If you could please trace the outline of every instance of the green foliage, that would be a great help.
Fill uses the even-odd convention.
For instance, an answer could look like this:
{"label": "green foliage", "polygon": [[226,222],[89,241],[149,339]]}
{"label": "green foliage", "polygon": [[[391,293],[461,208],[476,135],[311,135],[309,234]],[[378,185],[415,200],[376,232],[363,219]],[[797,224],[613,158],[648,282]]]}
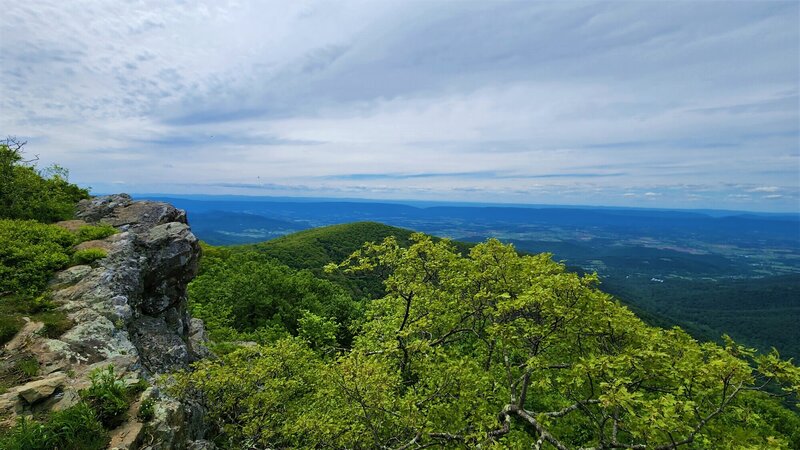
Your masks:
{"label": "green foliage", "polygon": [[36,422],[22,417],[13,428],[5,434],[0,436],[0,448],[10,450],[100,450],[105,448],[108,441],[107,433],[102,426],[91,407],[84,402],[80,402],[74,406],[52,414],[45,422]]}
{"label": "green foliage", "polygon": [[[800,394],[800,370],[774,353],[762,356],[727,339],[724,346],[698,342],[679,329],[649,327],[611,297],[597,289],[597,276],[571,274],[547,255],[519,256],[513,248],[492,240],[474,247],[465,257],[448,243],[415,234],[408,249],[392,238],[366,246],[333,270],[349,273],[385,271],[385,297],[370,302],[351,349],[334,354],[313,351],[310,343],[329,332],[325,314],[301,315],[295,331],[306,338],[284,338],[272,344],[237,350],[220,358],[197,363],[195,372],[178,374],[176,390],[203,403],[218,435],[216,441],[227,448],[261,447],[274,448],[539,448],[546,445],[560,449],[584,447],[605,448],[787,448],[795,442],[793,413],[748,394],[778,382],[787,396]],[[258,286],[241,284],[241,294]],[[257,269],[239,264],[243,272]]]}
{"label": "green foliage", "polygon": [[103,239],[117,233],[119,230],[108,224],[102,224],[98,225],[87,225],[79,227],[76,233],[77,241],[80,242]]}
{"label": "green foliage", "polygon": [[54,271],[66,267],[70,261],[71,246],[76,242],[74,235],[68,231],[59,227],[43,224],[29,220],[6,220],[0,219],[0,295],[15,294],[36,295],[43,289]]}
{"label": "green foliage", "polygon": [[91,374],[91,386],[85,390],[81,392],[81,397],[85,401],[94,409],[100,422],[107,428],[113,428],[119,425],[124,419],[127,411],[130,405],[129,393],[124,383],[115,376],[113,366],[109,366],[105,369],[101,369],[97,370]]}
{"label": "green foliage", "polygon": [[[389,237],[394,237],[401,246],[409,246],[413,231],[374,222],[357,222],[316,228],[295,233],[258,244],[235,247],[232,251],[247,251],[254,249],[294,269],[308,269],[315,275],[335,282],[347,288],[355,298],[366,297],[375,299],[384,295],[383,280],[386,275],[382,272],[364,272],[355,276],[345,277],[338,273],[324,273],[324,266],[329,263],[342,261],[359,248],[366,242],[380,242]],[[457,243],[457,248],[463,253],[468,252],[469,244]]]}
{"label": "green foliage", "polygon": [[155,403],[152,398],[148,398],[143,400],[139,408],[137,416],[142,422],[149,422],[154,418],[155,414]]}
{"label": "green foliage", "polygon": [[49,337],[57,337],[73,325],[62,311],[52,311],[53,306],[46,295],[38,295],[45,287],[53,272],[64,267],[69,263],[72,243],[74,238],[72,234],[61,228],[32,221],[0,220],[0,345],[8,342],[21,328],[25,323],[21,316],[29,316],[34,320],[44,323],[43,334]]}
{"label": "green foliage", "polygon": [[74,264],[90,264],[95,261],[106,257],[108,253],[104,250],[99,248],[88,248],[76,251],[75,251],[73,255],[72,260]]}
{"label": "green foliage", "polygon": [[178,374],[174,389],[179,396],[191,393],[201,396],[206,405],[217,405],[208,410],[206,419],[220,426],[217,442],[225,448],[308,448],[301,436],[294,436],[295,423],[304,416],[304,411],[313,405],[303,403],[313,391],[322,368],[315,354],[299,339],[287,338],[276,342],[270,346],[242,348],[218,360],[207,361],[191,373]]}
{"label": "green foliage", "polygon": [[752,279],[724,279],[721,273],[715,279],[687,279],[673,278],[664,283],[653,283],[648,276],[644,278],[617,276],[604,280],[603,289],[640,308],[661,316],[671,318],[697,338],[707,340],[716,340],[720,334],[719,330],[724,330],[736,339],[765,351],[774,346],[780,349],[785,356],[800,357],[800,327],[796,326],[800,319],[800,304],[793,299],[800,298],[800,274],[774,276]]}
{"label": "green foliage", "polygon": [[88,191],[68,182],[68,170],[55,165],[43,170],[37,170],[34,165],[25,161],[23,155],[24,142],[19,142],[11,137],[0,143],[0,218],[13,219],[32,219],[44,222],[51,222],[69,219],[73,216],[75,205],[79,199],[89,198]]}
{"label": "green foliage", "polygon": [[[121,424],[131,403],[131,397],[148,386],[145,382],[126,387],[124,383],[116,378],[113,367],[103,368],[91,373],[91,386],[80,392],[81,401],[75,405],[62,411],[54,412],[38,422],[24,417],[20,418],[15,426],[0,436],[0,448],[19,450],[98,450],[106,448],[109,438],[106,430],[114,428]],[[139,418],[145,421],[152,420],[154,413],[154,404],[152,399],[147,399],[142,404],[139,411]],[[35,375],[34,370],[38,371],[38,362],[29,363],[26,357],[17,363],[21,370],[27,370],[30,376]]]}
{"label": "green foliage", "polygon": [[334,320],[321,317],[305,310],[298,322],[298,336],[309,344],[313,349],[324,349],[329,348],[335,345],[338,328],[338,324]]}
{"label": "green foliage", "polygon": [[23,359],[18,362],[17,365],[18,370],[27,378],[35,377],[39,373],[40,367],[38,360],[34,357],[31,356]]}
{"label": "green foliage", "polygon": [[290,334],[297,335],[300,320],[306,312],[329,319],[339,325],[335,338],[344,346],[349,345],[351,335],[348,328],[360,314],[360,304],[352,299],[344,289],[334,283],[316,278],[309,271],[296,271],[256,252],[233,252],[223,249],[205,247],[200,273],[189,286],[189,305],[192,315],[204,320],[212,340],[217,341],[254,340],[260,342],[270,342]]}

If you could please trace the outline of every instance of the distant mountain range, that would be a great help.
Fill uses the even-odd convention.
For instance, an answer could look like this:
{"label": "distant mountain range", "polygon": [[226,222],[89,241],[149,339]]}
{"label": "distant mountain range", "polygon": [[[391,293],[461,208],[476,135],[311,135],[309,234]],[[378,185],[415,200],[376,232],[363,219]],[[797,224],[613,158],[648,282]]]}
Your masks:
{"label": "distant mountain range", "polygon": [[398,203],[339,201],[319,201],[315,199],[271,199],[212,198],[206,199],[148,196],[147,199],[167,201],[189,212],[193,227],[201,234],[206,234],[209,242],[222,244],[256,242],[288,232],[326,225],[359,221],[377,221],[388,224],[428,232],[439,232],[451,225],[457,229],[466,225],[465,236],[478,229],[489,230],[501,223],[505,231],[516,229],[523,231],[533,226],[548,226],[642,234],[700,236],[703,240],[723,243],[727,240],[757,239],[781,242],[785,245],[797,246],[800,241],[800,215],[643,209],[552,207],[468,206],[416,206]]}
{"label": "distant mountain range", "polygon": [[[548,252],[574,270],[599,273],[603,289],[619,297],[648,320],[662,326],[679,324],[701,339],[717,339],[724,333],[764,350],[774,345],[787,355],[800,356],[800,268],[800,215],[644,209],[423,204],[412,205],[395,202],[341,201],[313,199],[216,197],[184,198],[149,196],[187,210],[191,227],[199,238],[212,245],[248,245],[296,269],[309,269],[321,277],[324,263],[340,261],[366,241],[378,241],[391,234],[406,242],[412,230],[469,243],[496,237],[530,253]],[[373,294],[381,290],[377,279],[348,284],[354,291]]]}

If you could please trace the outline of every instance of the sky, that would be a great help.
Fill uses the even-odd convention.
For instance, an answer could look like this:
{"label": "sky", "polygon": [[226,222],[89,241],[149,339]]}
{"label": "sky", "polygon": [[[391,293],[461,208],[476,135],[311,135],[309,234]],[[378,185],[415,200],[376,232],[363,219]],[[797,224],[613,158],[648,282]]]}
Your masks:
{"label": "sky", "polygon": [[100,192],[306,196],[681,208],[709,208],[800,213],[800,1],[708,2],[362,1],[86,1],[0,0],[0,134],[27,140],[27,154],[67,167],[72,181]]}

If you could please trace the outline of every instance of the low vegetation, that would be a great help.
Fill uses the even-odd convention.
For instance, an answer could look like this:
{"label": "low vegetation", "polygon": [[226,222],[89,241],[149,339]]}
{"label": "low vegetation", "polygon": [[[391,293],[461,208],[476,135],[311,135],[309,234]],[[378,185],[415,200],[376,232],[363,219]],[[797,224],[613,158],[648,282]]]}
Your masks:
{"label": "low vegetation", "polygon": [[0,294],[34,295],[43,290],[54,271],[64,268],[70,263],[71,249],[76,241],[74,234],[62,228],[29,220],[10,220],[0,219]]}
{"label": "low vegetation", "polygon": [[155,401],[151,398],[146,398],[141,403],[138,411],[137,416],[140,421],[144,423],[151,421],[155,416]]}
{"label": "low vegetation", "polygon": [[91,375],[91,386],[80,393],[81,401],[75,405],[61,411],[55,412],[40,420],[21,417],[13,428],[0,435],[0,448],[11,450],[96,450],[105,449],[108,442],[108,431],[123,422],[134,397],[141,391],[141,385],[126,386],[114,373],[113,366],[108,368],[98,370]]}
{"label": "low vegetation", "polygon": [[124,383],[116,377],[112,366],[108,366],[107,369],[94,372],[91,376],[91,386],[81,393],[81,398],[92,407],[103,426],[110,429],[116,427],[123,421],[125,414],[130,406],[129,391]]}
{"label": "low vegetation", "polygon": [[39,375],[40,369],[40,364],[34,355],[26,352],[20,352],[0,360],[0,394],[5,393],[10,387],[22,384],[30,380]]}
{"label": "low vegetation", "polygon": [[108,441],[108,434],[98,419],[94,411],[88,404],[82,402],[72,407],[52,414],[46,421],[40,422],[22,417],[15,427],[5,435],[0,437],[0,448],[11,450],[98,450],[105,449]]}
{"label": "low vegetation", "polygon": [[[107,256],[104,250],[92,248],[78,251],[73,250],[74,245],[81,242],[79,235],[57,226],[40,223],[32,220],[18,220],[0,219],[0,345],[11,339],[25,323],[23,316],[44,324],[43,333],[49,337],[56,337],[71,327],[71,323],[48,299],[46,287],[54,272],[67,267],[72,264],[86,264]],[[97,236],[102,235],[92,230],[99,228],[107,235],[106,227],[90,227],[82,227],[84,238],[88,235]]]}
{"label": "low vegetation", "polygon": [[90,264],[95,261],[106,257],[108,253],[104,250],[99,248],[88,248],[84,249],[78,250],[73,253],[72,260],[73,264]]}
{"label": "low vegetation", "polygon": [[98,225],[87,225],[79,227],[76,233],[77,242],[82,242],[103,239],[115,234],[119,231],[109,224],[100,224]]}

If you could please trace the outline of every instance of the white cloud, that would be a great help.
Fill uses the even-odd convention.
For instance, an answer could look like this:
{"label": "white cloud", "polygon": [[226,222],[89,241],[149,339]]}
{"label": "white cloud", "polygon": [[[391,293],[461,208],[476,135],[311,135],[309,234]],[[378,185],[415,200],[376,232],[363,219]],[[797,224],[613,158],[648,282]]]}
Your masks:
{"label": "white cloud", "polygon": [[772,193],[777,192],[781,190],[782,189],[776,186],[758,186],[760,187],[755,187],[751,189],[748,189],[748,192],[763,193]]}
{"label": "white cloud", "polygon": [[[262,180],[290,191],[293,185],[304,192],[366,192],[467,199],[483,194],[487,200],[620,202],[627,205],[677,205],[702,187],[706,206],[747,205],[741,192],[785,195],[767,207],[795,210],[800,181],[798,53],[797,3],[674,4],[529,3],[250,2],[209,0],[196,2],[82,2],[80,7],[54,1],[8,2],[0,19],[0,132],[28,138],[30,151],[70,167],[75,181],[109,189],[120,180],[130,189],[212,189],[223,191]],[[354,181],[350,175],[459,173],[463,176],[373,178]]]}

